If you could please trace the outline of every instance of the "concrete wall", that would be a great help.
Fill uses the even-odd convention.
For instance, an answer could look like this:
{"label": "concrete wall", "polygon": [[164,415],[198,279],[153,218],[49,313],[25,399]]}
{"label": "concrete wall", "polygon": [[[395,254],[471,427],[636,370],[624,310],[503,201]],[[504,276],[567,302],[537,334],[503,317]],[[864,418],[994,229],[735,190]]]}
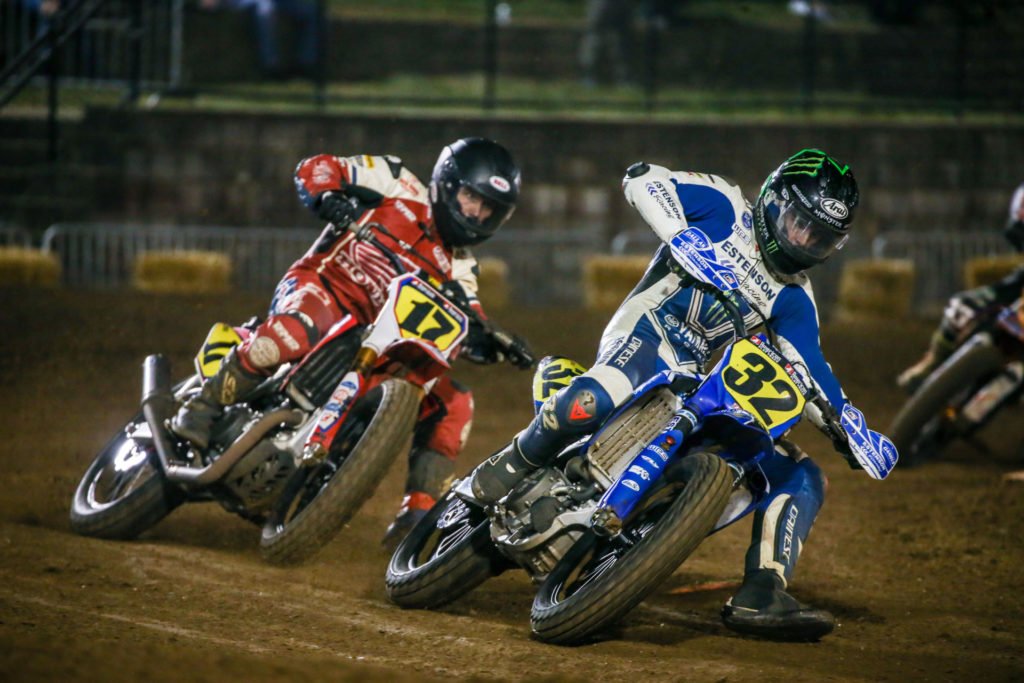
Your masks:
{"label": "concrete wall", "polygon": [[228,113],[138,112],[92,108],[77,130],[72,162],[87,173],[78,191],[92,193],[93,218],[270,226],[314,223],[295,198],[291,175],[299,159],[317,153],[394,153],[426,181],[441,145],[458,137],[473,135],[495,138],[510,147],[523,167],[524,199],[514,221],[521,229],[587,229],[602,240],[625,229],[644,227],[621,198],[619,184],[625,168],[639,159],[679,169],[709,171],[735,178],[752,198],[771,169],[789,155],[805,147],[821,147],[852,167],[861,185],[862,203],[857,222],[862,235],[893,229],[994,229],[1002,224],[1011,191],[1024,179],[1024,126],[709,123],[583,122],[555,118],[515,120],[492,117],[454,118],[426,114],[414,118]]}

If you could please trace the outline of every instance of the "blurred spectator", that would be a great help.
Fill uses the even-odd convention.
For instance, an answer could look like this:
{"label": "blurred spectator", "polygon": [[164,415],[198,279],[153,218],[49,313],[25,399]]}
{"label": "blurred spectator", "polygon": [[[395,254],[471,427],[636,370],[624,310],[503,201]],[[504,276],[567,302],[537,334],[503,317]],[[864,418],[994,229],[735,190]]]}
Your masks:
{"label": "blurred spectator", "polygon": [[584,84],[593,88],[607,72],[616,84],[623,85],[629,82],[629,70],[625,59],[630,52],[634,3],[630,0],[588,0],[586,12],[586,27],[580,48],[580,62]]}
{"label": "blurred spectator", "polygon": [[823,0],[790,0],[787,7],[789,12],[800,17],[806,17],[811,16],[818,21],[826,22],[832,19],[827,6]]}
{"label": "blurred spectator", "polygon": [[[307,0],[200,0],[200,6],[205,9],[226,8],[251,13],[258,51],[258,65],[261,77],[271,80],[283,80],[293,76],[311,79],[315,79],[321,53],[322,39],[319,12],[316,4]],[[281,58],[278,39],[280,18],[283,14],[296,24],[298,31],[294,43],[294,61],[286,64]]]}

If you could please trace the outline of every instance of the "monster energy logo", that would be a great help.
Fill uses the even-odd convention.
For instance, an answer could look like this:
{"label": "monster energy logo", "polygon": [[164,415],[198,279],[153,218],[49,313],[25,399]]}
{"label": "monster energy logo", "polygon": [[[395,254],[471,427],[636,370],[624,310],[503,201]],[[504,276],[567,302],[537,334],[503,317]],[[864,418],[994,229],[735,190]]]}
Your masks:
{"label": "monster energy logo", "polygon": [[818,150],[809,149],[805,149],[795,155],[788,160],[786,164],[786,170],[783,171],[782,175],[793,175],[804,174],[812,176],[816,176],[827,160],[830,163],[839,171],[840,175],[844,175],[849,170],[849,166],[840,167],[834,160]]}

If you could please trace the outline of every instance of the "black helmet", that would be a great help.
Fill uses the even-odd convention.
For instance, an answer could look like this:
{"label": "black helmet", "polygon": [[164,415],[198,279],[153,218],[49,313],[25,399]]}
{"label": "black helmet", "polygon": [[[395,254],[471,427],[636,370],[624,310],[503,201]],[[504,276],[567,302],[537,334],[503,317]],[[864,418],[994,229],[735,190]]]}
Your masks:
{"label": "black helmet", "polygon": [[1024,182],[1016,190],[1011,199],[1008,218],[1004,233],[1005,237],[1010,241],[1017,251],[1024,251]]}
{"label": "black helmet", "polygon": [[[520,171],[507,150],[496,142],[479,138],[464,138],[448,145],[443,149],[434,167],[430,184],[430,196],[435,222],[443,242],[452,247],[475,245],[491,237],[512,214],[518,197],[520,185]],[[458,198],[459,190],[464,187],[483,198],[484,204],[491,213],[481,221],[477,217],[464,215]]]}
{"label": "black helmet", "polygon": [[815,149],[805,149],[786,160],[765,180],[753,212],[756,235],[767,265],[780,274],[794,274],[824,261],[846,242],[859,196],[856,182],[848,166],[842,166],[823,152]]}

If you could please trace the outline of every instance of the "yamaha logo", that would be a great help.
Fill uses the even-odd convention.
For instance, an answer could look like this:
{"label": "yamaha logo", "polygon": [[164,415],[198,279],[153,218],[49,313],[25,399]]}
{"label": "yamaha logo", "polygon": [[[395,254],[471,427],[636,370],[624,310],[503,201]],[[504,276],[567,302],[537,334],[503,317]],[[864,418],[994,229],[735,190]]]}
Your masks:
{"label": "yamaha logo", "polygon": [[489,179],[489,184],[493,187],[501,192],[508,192],[511,188],[509,181],[502,177],[498,176],[491,176]]}
{"label": "yamaha logo", "polygon": [[831,216],[837,219],[842,220],[849,216],[849,210],[845,204],[838,200],[830,198],[821,199],[820,205],[821,209]]}

